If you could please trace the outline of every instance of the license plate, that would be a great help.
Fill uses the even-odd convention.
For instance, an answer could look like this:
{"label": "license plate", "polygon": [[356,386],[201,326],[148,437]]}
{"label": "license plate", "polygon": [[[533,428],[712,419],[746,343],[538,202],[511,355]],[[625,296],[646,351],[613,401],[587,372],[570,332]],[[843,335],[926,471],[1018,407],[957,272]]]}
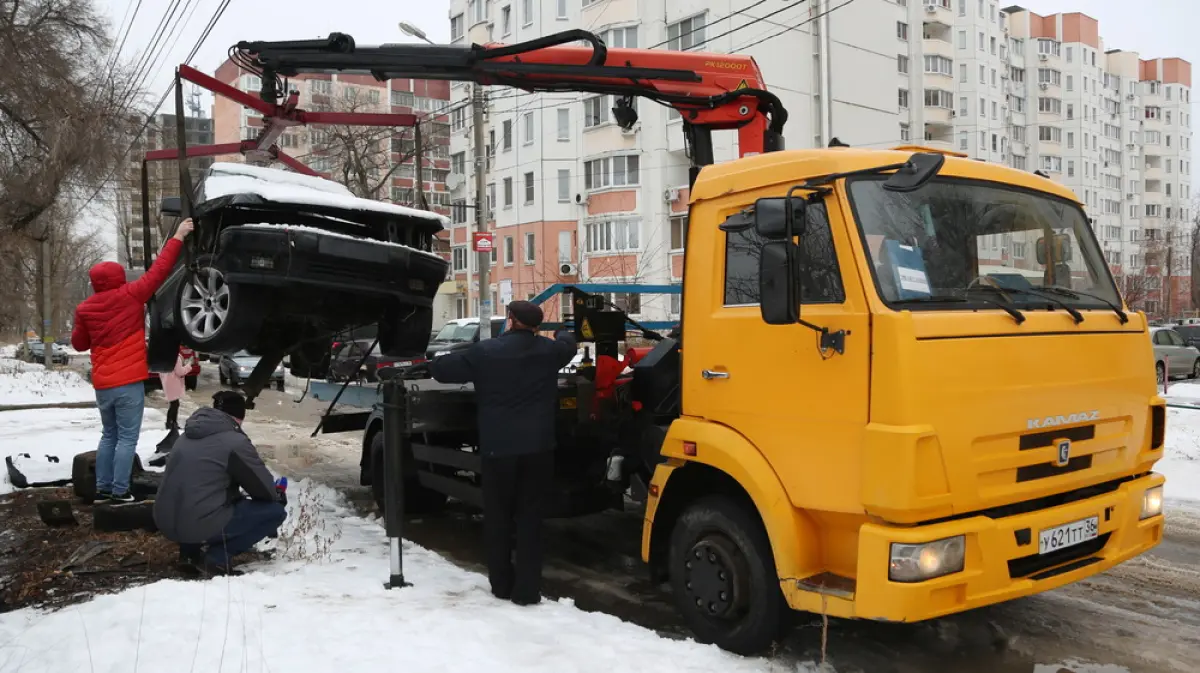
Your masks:
{"label": "license plate", "polygon": [[1039,554],[1045,554],[1080,544],[1098,538],[1098,515],[1089,518],[1042,530],[1039,534]]}

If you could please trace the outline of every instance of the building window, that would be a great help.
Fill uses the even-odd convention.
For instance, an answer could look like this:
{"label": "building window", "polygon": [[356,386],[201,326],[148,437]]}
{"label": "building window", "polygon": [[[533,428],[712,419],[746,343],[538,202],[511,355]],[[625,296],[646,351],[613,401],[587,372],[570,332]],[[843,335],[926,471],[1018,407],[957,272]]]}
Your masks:
{"label": "building window", "polygon": [[686,215],[674,216],[670,218],[670,250],[674,252],[682,251],[686,248],[688,219]]}
{"label": "building window", "polygon": [[[949,76],[953,76],[953,63],[950,58],[934,55],[928,55],[924,57],[924,69],[925,73],[938,74]],[[907,64],[904,72],[907,72]]]}
{"label": "building window", "polygon": [[466,126],[466,109],[459,107],[451,111],[451,130],[454,132],[465,130]]}
{"label": "building window", "polygon": [[570,201],[570,171],[565,169],[559,169],[557,172],[557,200],[561,203],[565,203]]}
{"label": "building window", "polygon": [[465,163],[465,152],[460,152],[451,155],[451,172],[456,174],[466,176]]}
{"label": "building window", "polygon": [[505,236],[503,243],[503,262],[505,266],[511,266],[514,262],[514,247],[513,238],[510,236]]}
{"label": "building window", "polygon": [[938,89],[926,89],[924,92],[924,105],[927,107],[939,107],[947,109],[953,109],[953,97],[951,92]]}
{"label": "building window", "polygon": [[593,160],[585,162],[585,189],[591,191],[609,187],[632,186],[639,184],[639,155],[626,155]]}
{"label": "building window", "polygon": [[1055,127],[1043,126],[1039,126],[1039,141],[1061,143],[1062,129]]}
{"label": "building window", "polygon": [[898,72],[902,74],[908,74],[909,72],[910,64],[909,66],[910,61],[909,57],[904,55],[897,55],[897,62]]}
{"label": "building window", "polygon": [[535,238],[535,234],[531,232],[524,234],[524,239],[525,243],[524,248],[524,260],[525,264],[534,264],[536,257]]}
{"label": "building window", "polygon": [[503,194],[503,205],[506,209],[512,206],[513,196],[513,183],[511,177],[505,177],[502,182],[503,186],[502,190]]}
{"label": "building window", "polygon": [[705,42],[704,35],[707,14],[705,13],[671,24],[667,26],[668,50],[686,50]]}
{"label": "building window", "polygon": [[[844,293],[830,228],[823,204],[817,203],[807,209],[806,222],[797,253],[800,270],[797,277],[802,303],[840,303],[844,301]],[[724,295],[724,304],[729,307],[759,304],[759,260],[765,239],[759,236],[752,226],[741,230],[726,232]]]}
{"label": "building window", "polygon": [[468,258],[466,246],[455,246],[452,250],[452,260],[453,270],[456,272],[463,272],[467,270],[467,264]]}
{"label": "building window", "polygon": [[614,219],[608,220],[588,222],[585,226],[586,240],[586,252],[591,253],[604,253],[637,250],[640,244],[640,220],[634,219]]}
{"label": "building window", "polygon": [[957,34],[957,48],[960,50],[964,50],[968,48],[967,41],[967,32],[964,30],[959,30]]}
{"label": "building window", "polygon": [[523,26],[529,26],[533,24],[534,19],[533,0],[522,0],[522,12]]}
{"label": "building window", "polygon": [[1060,71],[1048,68],[1039,68],[1038,72],[1039,76],[1039,83],[1050,84],[1057,86],[1061,86],[1061,73]]}
{"label": "building window", "polygon": [[453,202],[451,209],[452,224],[462,224],[467,222],[467,205],[465,199],[458,199]]}
{"label": "building window", "polygon": [[1059,56],[1061,46],[1059,42],[1051,39],[1038,39],[1037,51],[1040,54]]}
{"label": "building window", "polygon": [[609,110],[606,104],[608,96],[596,96],[583,100],[584,112],[584,128],[592,128],[608,122],[609,116]]}
{"label": "building window", "polygon": [[502,148],[505,152],[511,150],[512,144],[513,136],[512,121],[510,120],[504,120],[502,123]]}
{"label": "building window", "polygon": [[[556,10],[556,19],[564,20],[568,18],[567,13],[567,0],[557,0]],[[584,7],[588,4],[585,0]]]}
{"label": "building window", "polygon": [[911,132],[909,124],[905,123],[900,123],[900,138],[902,142],[909,142],[911,139]]}
{"label": "building window", "polygon": [[559,108],[556,110],[557,130],[556,137],[557,141],[565,142],[570,140],[570,118],[569,109],[565,108]]}
{"label": "building window", "polygon": [[899,89],[898,94],[898,104],[900,109],[909,109],[909,91],[906,89]]}
{"label": "building window", "polygon": [[[392,105],[412,108],[415,104],[415,96],[410,92],[394,90],[390,92],[390,101]],[[311,83],[316,80],[310,80]]]}
{"label": "building window", "polygon": [[462,39],[464,35],[464,18],[462,14],[459,14],[451,18],[451,41],[456,41]]}
{"label": "building window", "polygon": [[607,47],[614,48],[638,48],[637,31],[637,26],[622,28],[615,28],[604,32],[599,35],[603,39]]}
{"label": "building window", "polygon": [[525,204],[533,204],[535,196],[534,181],[534,172],[526,172],[524,175],[524,180]]}
{"label": "building window", "polygon": [[969,135],[967,131],[959,131],[959,150],[964,151],[968,150],[969,140]]}
{"label": "building window", "polygon": [[311,79],[308,81],[311,94],[329,95],[332,93],[332,82],[329,80]]}
{"label": "building window", "polygon": [[986,118],[987,114],[986,99],[981,97],[979,101],[979,116],[982,118]]}
{"label": "building window", "polygon": [[501,19],[502,35],[506,36],[511,34],[511,6],[504,6],[501,11]]}
{"label": "building window", "polygon": [[571,262],[574,258],[573,254],[572,235],[573,231],[560,231],[558,234],[558,258],[560,262]]}
{"label": "building window", "polygon": [[1062,158],[1060,157],[1048,155],[1041,155],[1041,167],[1044,171],[1060,173],[1062,172]]}
{"label": "building window", "polygon": [[896,33],[899,40],[904,41],[908,41],[909,27],[907,23],[901,22],[897,22],[896,27]]}
{"label": "building window", "polygon": [[1053,114],[1061,114],[1062,110],[1062,100],[1057,98],[1039,97],[1039,112]]}
{"label": "building window", "polygon": [[523,114],[522,118],[524,129],[524,145],[532,145],[534,141],[534,120],[532,111]]}
{"label": "building window", "polygon": [[959,83],[967,83],[968,79],[968,68],[967,64],[960,64],[959,69]]}

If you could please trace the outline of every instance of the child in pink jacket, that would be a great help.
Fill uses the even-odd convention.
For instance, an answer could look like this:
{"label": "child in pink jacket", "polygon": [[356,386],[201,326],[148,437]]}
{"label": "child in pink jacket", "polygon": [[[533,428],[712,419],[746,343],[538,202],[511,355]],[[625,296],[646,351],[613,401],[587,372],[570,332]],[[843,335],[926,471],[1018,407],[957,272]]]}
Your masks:
{"label": "child in pink jacket", "polygon": [[163,391],[169,403],[167,415],[166,428],[178,430],[178,419],[179,399],[183,396],[185,389],[185,378],[196,363],[196,353],[189,348],[181,346],[173,371],[160,375]]}

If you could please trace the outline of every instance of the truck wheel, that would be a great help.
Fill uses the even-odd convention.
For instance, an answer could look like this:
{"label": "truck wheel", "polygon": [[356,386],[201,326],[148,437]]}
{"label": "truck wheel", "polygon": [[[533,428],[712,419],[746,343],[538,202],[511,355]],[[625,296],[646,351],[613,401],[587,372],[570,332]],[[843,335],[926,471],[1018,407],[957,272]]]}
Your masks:
{"label": "truck wheel", "polygon": [[699,641],[716,644],[723,649],[743,655],[754,655],[769,647],[781,634],[784,603],[768,538],[762,524],[746,507],[726,496],[710,496],[693,503],[682,512],[672,531],[669,553],[669,573],[675,604]]}
{"label": "truck wheel", "polygon": [[[424,514],[435,513],[444,508],[447,498],[445,494],[430,489],[419,484],[414,476],[406,477],[404,485],[404,504],[405,514]],[[372,495],[382,518],[385,511],[384,456],[383,448],[384,446],[383,431],[378,431],[371,438],[371,483]]]}
{"label": "truck wheel", "polygon": [[385,311],[384,318],[378,323],[379,348],[384,355],[392,357],[403,357],[423,355],[428,346],[432,329],[433,311],[428,307],[402,306]]}
{"label": "truck wheel", "polygon": [[265,307],[261,288],[228,283],[220,270],[208,264],[208,259],[201,258],[197,269],[181,282],[176,297],[177,326],[183,343],[193,349],[206,352],[230,353],[246,348],[254,339],[262,325]]}

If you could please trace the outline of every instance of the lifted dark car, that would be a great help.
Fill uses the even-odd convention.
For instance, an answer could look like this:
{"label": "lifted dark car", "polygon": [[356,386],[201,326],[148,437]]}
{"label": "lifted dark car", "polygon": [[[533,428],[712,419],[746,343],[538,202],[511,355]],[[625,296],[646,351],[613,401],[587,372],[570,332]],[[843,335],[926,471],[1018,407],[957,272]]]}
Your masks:
{"label": "lifted dark car", "polygon": [[[149,304],[149,358],[152,371],[167,371],[173,364],[179,342],[205,354],[230,354],[243,350],[262,356],[265,363],[261,384],[265,384],[283,355],[290,352],[293,366],[326,358],[332,334],[377,321],[381,351],[391,356],[424,355],[432,323],[432,301],[449,263],[430,251],[435,235],[445,227],[446,219],[436,214],[356,197],[338,183],[285,171],[233,163],[215,163],[198,185],[193,216],[196,227],[176,267]],[[179,216],[178,200],[164,199],[163,214]]]}

